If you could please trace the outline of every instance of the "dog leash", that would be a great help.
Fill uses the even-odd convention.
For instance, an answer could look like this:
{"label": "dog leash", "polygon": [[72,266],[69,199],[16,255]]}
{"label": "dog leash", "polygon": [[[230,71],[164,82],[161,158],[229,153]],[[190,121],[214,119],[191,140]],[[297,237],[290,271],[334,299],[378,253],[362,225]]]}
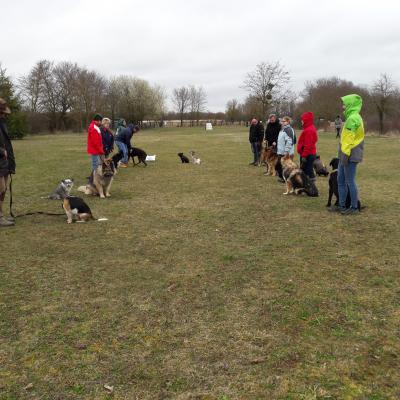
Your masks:
{"label": "dog leash", "polygon": [[30,212],[18,215],[15,215],[12,210],[13,201],[12,186],[12,174],[9,175],[10,179],[9,187],[10,197],[10,204],[9,202],[10,216],[13,218],[17,218],[27,216],[36,215],[40,214],[41,215],[58,216],[65,215],[65,213],[51,213],[47,212],[39,211]]}

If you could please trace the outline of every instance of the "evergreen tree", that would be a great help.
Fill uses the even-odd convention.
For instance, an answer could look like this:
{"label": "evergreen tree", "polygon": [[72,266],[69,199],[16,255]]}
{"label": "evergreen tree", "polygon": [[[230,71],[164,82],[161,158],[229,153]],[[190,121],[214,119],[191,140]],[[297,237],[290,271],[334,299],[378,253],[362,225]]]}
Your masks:
{"label": "evergreen tree", "polygon": [[21,108],[19,100],[15,93],[13,84],[10,77],[6,73],[6,69],[2,68],[0,63],[0,98],[3,98],[7,103],[12,112],[11,115],[7,116],[7,125],[9,133],[11,138],[17,139],[21,139],[25,134],[27,130],[27,126],[25,116],[21,111]]}

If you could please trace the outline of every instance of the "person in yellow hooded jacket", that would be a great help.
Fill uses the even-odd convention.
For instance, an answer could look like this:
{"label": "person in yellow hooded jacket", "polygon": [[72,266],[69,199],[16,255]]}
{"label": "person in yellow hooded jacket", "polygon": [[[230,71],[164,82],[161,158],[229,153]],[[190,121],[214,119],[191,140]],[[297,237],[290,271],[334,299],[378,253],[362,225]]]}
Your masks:
{"label": "person in yellow hooded jacket", "polygon": [[[343,105],[345,121],[340,137],[339,152],[338,183],[339,199],[339,207],[333,210],[340,212],[345,215],[355,214],[359,213],[358,206],[358,190],[356,182],[356,175],[358,163],[362,162],[363,156],[365,132],[362,118],[360,114],[362,106],[362,98],[356,94],[350,94],[341,98]],[[349,191],[352,205],[346,209],[346,199]]]}

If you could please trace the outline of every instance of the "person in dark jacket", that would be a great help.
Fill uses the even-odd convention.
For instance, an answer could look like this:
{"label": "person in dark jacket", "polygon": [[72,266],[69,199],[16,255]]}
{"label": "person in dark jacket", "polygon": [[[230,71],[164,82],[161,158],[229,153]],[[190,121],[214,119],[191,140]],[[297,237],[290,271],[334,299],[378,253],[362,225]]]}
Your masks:
{"label": "person in dark jacket", "polygon": [[121,129],[115,138],[115,143],[121,152],[123,153],[123,157],[121,161],[120,167],[125,168],[128,166],[129,152],[130,147],[131,149],[131,140],[133,135],[140,130],[138,125],[128,124],[127,128]]}
{"label": "person in dark jacket", "polygon": [[265,132],[264,139],[267,143],[267,146],[272,146],[276,147],[278,140],[279,133],[282,129],[281,122],[280,124],[279,120],[275,114],[271,114],[268,121]]}
{"label": "person in dark jacket", "polygon": [[113,152],[114,146],[114,136],[111,130],[110,129],[110,124],[111,122],[109,118],[103,118],[102,123],[100,129],[102,138],[103,148],[105,156],[106,157],[107,157]]}
{"label": "person in dark jacket", "polygon": [[8,178],[11,174],[15,174],[16,164],[12,144],[8,132],[6,124],[6,116],[11,113],[11,112],[5,100],[0,98],[0,227],[6,227],[13,226],[15,223],[13,217],[5,218],[3,212],[3,205],[7,189]]}
{"label": "person in dark jacket", "polygon": [[263,135],[264,131],[262,123],[255,118],[253,118],[251,122],[250,128],[249,131],[249,140],[253,154],[253,158],[254,160],[248,165],[254,165],[254,166],[258,165],[260,159],[261,149],[261,144],[263,139]]}

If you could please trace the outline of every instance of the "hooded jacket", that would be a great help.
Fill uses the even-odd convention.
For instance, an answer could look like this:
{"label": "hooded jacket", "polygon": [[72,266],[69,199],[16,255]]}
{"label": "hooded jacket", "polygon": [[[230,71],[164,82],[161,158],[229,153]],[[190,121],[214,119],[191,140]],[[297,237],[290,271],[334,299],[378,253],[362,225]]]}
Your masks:
{"label": "hooded jacket", "polygon": [[273,142],[277,143],[279,134],[280,130],[281,132],[282,127],[278,119],[274,122],[269,122],[266,127],[264,139],[268,142],[268,146],[272,146]]}
{"label": "hooded jacket", "polygon": [[95,123],[95,121],[92,121],[88,129],[87,144],[87,150],[88,154],[95,155],[102,155],[105,153],[104,152],[101,133],[100,129]]}
{"label": "hooded jacket", "polygon": [[277,154],[279,155],[283,155],[286,153],[290,155],[294,154],[295,133],[293,128],[289,125],[287,125],[282,127],[282,129],[279,134],[277,142]]}
{"label": "hooded jacket", "polygon": [[312,112],[306,112],[300,117],[303,122],[303,130],[298,140],[297,147],[297,151],[300,156],[304,158],[310,155],[316,155],[316,144],[318,140],[318,134],[313,122],[314,116]]}
{"label": "hooded jacket", "polygon": [[[14,154],[13,149],[4,118],[0,118],[0,177],[8,176],[10,174],[15,174],[16,167]],[[7,152],[7,159],[5,156],[5,152]]]}
{"label": "hooded jacket", "polygon": [[121,129],[117,135],[116,134],[115,141],[116,141],[124,143],[126,146],[131,147],[131,139],[134,133],[134,126],[133,124],[129,124],[126,128]]}
{"label": "hooded jacket", "polygon": [[342,97],[342,101],[345,107],[344,113],[346,120],[343,127],[340,139],[339,152],[339,158],[342,162],[346,158],[351,162],[361,162],[363,157],[364,143],[365,135],[363,121],[360,113],[362,106],[362,98],[356,94],[352,94]]}

